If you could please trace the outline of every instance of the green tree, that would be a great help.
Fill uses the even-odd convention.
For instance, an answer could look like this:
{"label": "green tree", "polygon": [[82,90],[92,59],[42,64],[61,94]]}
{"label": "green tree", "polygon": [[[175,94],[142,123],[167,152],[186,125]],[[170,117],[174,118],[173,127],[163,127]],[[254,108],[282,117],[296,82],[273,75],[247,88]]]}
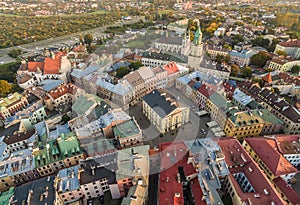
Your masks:
{"label": "green tree", "polygon": [[5,97],[8,93],[10,93],[12,86],[7,82],[9,81],[4,80],[0,80],[0,95],[1,97]]}
{"label": "green tree", "polygon": [[132,63],[129,65],[130,70],[131,69],[132,70],[136,70],[144,65],[139,61],[137,61]]}
{"label": "green tree", "polygon": [[297,74],[298,75],[300,71],[300,66],[298,65],[294,65],[291,69],[291,71],[293,74]]}
{"label": "green tree", "polygon": [[275,38],[273,39],[272,40],[272,41],[270,45],[268,46],[267,50],[270,52],[274,52],[275,49],[277,44],[279,43],[279,40]]}
{"label": "green tree", "polygon": [[222,63],[224,60],[224,56],[219,54],[216,55],[216,60],[218,63]]}
{"label": "green tree", "polygon": [[84,42],[89,46],[90,46],[93,40],[93,35],[89,33],[85,35],[84,38]]}
{"label": "green tree", "polygon": [[82,35],[79,35],[79,43],[85,44],[84,43],[84,39]]}
{"label": "green tree", "polygon": [[117,78],[121,78],[129,73],[130,73],[131,70],[128,68],[124,66],[121,66],[116,72],[116,76]]}
{"label": "green tree", "polygon": [[277,53],[276,54],[280,55],[287,56],[287,53],[285,51],[279,50],[275,52]]}
{"label": "green tree", "polygon": [[256,54],[251,57],[250,61],[251,65],[252,65],[259,67],[264,67],[265,64],[267,60],[269,60],[271,57],[265,52],[260,52]]}
{"label": "green tree", "polygon": [[234,64],[232,64],[231,67],[231,75],[235,77],[237,77],[240,71],[240,69],[238,65]]}
{"label": "green tree", "polygon": [[241,73],[242,77],[248,78],[251,77],[252,73],[252,69],[248,66],[245,67],[241,69]]}

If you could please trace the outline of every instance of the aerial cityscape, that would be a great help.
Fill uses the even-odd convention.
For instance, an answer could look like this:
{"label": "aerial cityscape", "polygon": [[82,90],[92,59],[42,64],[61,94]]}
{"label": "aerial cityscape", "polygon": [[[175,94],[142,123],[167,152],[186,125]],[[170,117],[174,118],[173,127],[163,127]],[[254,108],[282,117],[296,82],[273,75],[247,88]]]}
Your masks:
{"label": "aerial cityscape", "polygon": [[0,205],[211,205],[300,205],[300,0],[290,0],[104,0],[1,0],[0,8]]}

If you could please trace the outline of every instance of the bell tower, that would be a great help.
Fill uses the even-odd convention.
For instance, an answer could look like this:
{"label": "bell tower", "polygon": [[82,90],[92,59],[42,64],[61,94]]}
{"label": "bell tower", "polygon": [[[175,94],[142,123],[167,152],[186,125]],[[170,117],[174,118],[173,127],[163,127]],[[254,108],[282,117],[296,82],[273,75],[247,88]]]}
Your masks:
{"label": "bell tower", "polygon": [[200,23],[198,19],[197,20],[197,29],[194,35],[194,39],[192,43],[191,43],[189,56],[188,57],[188,63],[189,67],[195,70],[197,70],[198,69],[201,62],[202,62],[203,54],[203,47],[202,38],[202,34],[200,26]]}

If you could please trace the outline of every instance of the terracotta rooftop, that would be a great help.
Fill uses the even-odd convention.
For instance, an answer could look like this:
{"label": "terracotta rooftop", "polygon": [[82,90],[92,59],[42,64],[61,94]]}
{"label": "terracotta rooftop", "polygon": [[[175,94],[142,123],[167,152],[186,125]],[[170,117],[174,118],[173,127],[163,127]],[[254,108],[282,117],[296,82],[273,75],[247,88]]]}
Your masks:
{"label": "terracotta rooftop", "polygon": [[37,72],[38,68],[44,74],[59,74],[59,70],[61,66],[61,57],[65,54],[62,52],[58,53],[57,53],[54,58],[50,58],[50,57],[45,58],[44,62],[28,62],[28,71],[31,72]]}
{"label": "terracotta rooftop", "polygon": [[286,47],[299,47],[300,49],[300,40],[290,40],[292,41],[280,42],[279,45]]}
{"label": "terracotta rooftop", "polygon": [[[54,100],[66,94],[67,93],[69,93],[74,94],[76,90],[77,87],[71,83],[67,84],[64,84],[60,86],[56,89],[51,91],[49,94]],[[46,97],[46,99],[50,99],[48,98]]]}
{"label": "terracotta rooftop", "polygon": [[173,74],[178,72],[179,70],[175,62],[171,62],[168,64],[164,65],[164,69],[167,70],[168,74],[168,75]]}
{"label": "terracotta rooftop", "polygon": [[300,197],[295,191],[285,180],[280,177],[278,177],[273,180],[273,181],[275,184],[288,199],[293,205],[300,205]]}
{"label": "terracotta rooftop", "polygon": [[283,154],[300,154],[300,135],[275,135],[276,139],[275,141],[277,145],[278,149],[279,152]]}
{"label": "terracotta rooftop", "polygon": [[86,46],[82,44],[79,45],[72,50],[72,51],[77,52],[86,52]]}
{"label": "terracotta rooftop", "polygon": [[262,80],[263,80],[268,83],[271,83],[272,81],[272,77],[270,73],[269,73],[263,77],[262,76]]}
{"label": "terracotta rooftop", "polygon": [[[237,139],[229,138],[223,138],[217,142],[220,146],[225,157],[226,164],[228,165],[230,173],[229,177],[238,195],[242,199],[243,204],[248,205],[255,204],[260,204],[269,205],[274,204],[278,205],[285,204],[275,190],[271,184],[263,173],[241,145]],[[237,174],[243,175],[246,179],[247,178],[249,183],[246,187],[252,186],[253,190],[252,192],[243,189],[239,183],[236,178]]]}
{"label": "terracotta rooftop", "polygon": [[295,167],[290,164],[277,150],[278,148],[274,140],[260,137],[261,138],[247,138],[245,139],[246,141],[262,161],[274,175],[275,176],[279,176],[292,173],[297,173],[298,171]]}
{"label": "terracotta rooftop", "polygon": [[44,62],[28,62],[28,71],[33,72],[37,72],[37,71],[39,67],[40,71],[42,71],[44,67]]}
{"label": "terracotta rooftop", "polygon": [[[179,167],[183,167],[184,175],[187,176],[197,173],[196,169],[194,168],[192,164],[187,164],[188,156],[188,151],[186,145],[182,142],[172,142],[170,143],[161,143],[160,146],[161,166],[161,170],[159,180],[160,180],[159,185],[159,204],[184,205],[186,200],[183,195],[183,190],[182,183],[178,183],[177,178],[177,174],[179,171]],[[198,178],[196,177],[192,180],[191,186],[191,190],[194,196],[195,205],[206,205],[206,202],[201,200],[203,194],[199,184]]]}
{"label": "terracotta rooftop", "polygon": [[204,84],[197,90],[206,97],[209,98],[209,96],[211,96],[215,91],[211,88],[209,87],[205,84]]}

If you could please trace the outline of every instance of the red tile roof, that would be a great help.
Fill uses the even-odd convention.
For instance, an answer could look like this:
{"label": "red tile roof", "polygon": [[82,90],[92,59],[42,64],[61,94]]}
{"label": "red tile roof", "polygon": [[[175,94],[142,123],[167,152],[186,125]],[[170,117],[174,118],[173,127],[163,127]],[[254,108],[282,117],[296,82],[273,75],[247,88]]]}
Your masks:
{"label": "red tile roof", "polygon": [[286,47],[299,47],[300,49],[300,40],[290,40],[292,41],[280,42],[279,45]]}
{"label": "red tile roof", "polygon": [[300,197],[295,191],[285,180],[280,177],[278,177],[273,180],[273,181],[275,184],[288,199],[293,205],[300,205]]}
{"label": "red tile roof", "polygon": [[245,139],[247,143],[251,146],[254,151],[263,162],[270,170],[275,176],[286,175],[284,174],[295,173],[299,171],[293,166],[277,151],[278,147],[276,145],[275,141],[271,139],[268,139],[260,137],[261,138],[249,138]]}
{"label": "red tile roof", "polygon": [[[226,164],[228,165],[230,173],[229,177],[239,197],[246,205],[255,204],[271,204],[271,202],[275,202],[276,205],[285,204],[275,190],[272,185],[264,174],[259,168],[258,166],[248,154],[238,141],[237,139],[229,138],[224,138],[218,141],[218,143],[220,146],[225,157]],[[238,182],[233,175],[239,173],[243,173],[255,191],[253,192],[244,192]]]}
{"label": "red tile roof", "polygon": [[179,70],[175,62],[171,62],[168,64],[163,66],[165,70],[167,70],[168,75],[175,73],[177,73]]}
{"label": "red tile roof", "polygon": [[262,80],[263,80],[268,83],[271,83],[272,82],[272,78],[271,73],[269,73],[263,77],[262,76]]}
{"label": "red tile roof", "polygon": [[60,71],[59,70],[61,66],[61,57],[66,54],[62,52],[58,53],[57,53],[53,59],[49,57],[45,58],[44,62],[28,62],[28,71],[31,72],[36,72],[38,67],[43,73],[44,74],[59,74]]}
{"label": "red tile roof", "polygon": [[79,45],[72,50],[72,51],[77,52],[86,52],[86,46],[82,44]]}
{"label": "red tile roof", "polygon": [[31,72],[35,72],[37,71],[37,67],[38,69],[39,67],[40,71],[43,71],[44,66],[44,62],[28,62],[28,71]]}
{"label": "red tile roof", "polygon": [[[197,173],[196,169],[194,168],[192,164],[187,164],[188,156],[188,151],[186,145],[182,142],[174,142],[170,143],[161,143],[160,146],[161,170],[159,180],[160,180],[159,185],[160,185],[159,190],[159,204],[170,204],[183,205],[184,203],[182,184],[177,182],[178,167],[183,167],[185,176],[188,176]],[[206,202],[202,201],[201,199],[203,195],[202,191],[199,184],[198,177],[196,177],[192,180],[193,182],[191,189],[193,192],[195,197],[195,201],[196,205],[206,205]],[[176,193],[179,196],[175,196]]]}
{"label": "red tile roof", "polygon": [[46,58],[44,62],[44,74],[59,74],[59,70],[61,65],[61,57],[59,56],[57,57],[53,58],[55,59],[50,58]]}
{"label": "red tile roof", "polygon": [[205,84],[204,84],[197,90],[206,97],[208,98],[210,96],[215,92],[212,88],[209,87]]}
{"label": "red tile roof", "polygon": [[[63,84],[56,89],[51,91],[49,94],[54,100],[66,94],[67,93],[69,93],[74,94],[76,90],[77,87],[74,85],[70,83],[68,84]],[[47,97],[46,95],[45,100],[49,99],[48,95]]]}

